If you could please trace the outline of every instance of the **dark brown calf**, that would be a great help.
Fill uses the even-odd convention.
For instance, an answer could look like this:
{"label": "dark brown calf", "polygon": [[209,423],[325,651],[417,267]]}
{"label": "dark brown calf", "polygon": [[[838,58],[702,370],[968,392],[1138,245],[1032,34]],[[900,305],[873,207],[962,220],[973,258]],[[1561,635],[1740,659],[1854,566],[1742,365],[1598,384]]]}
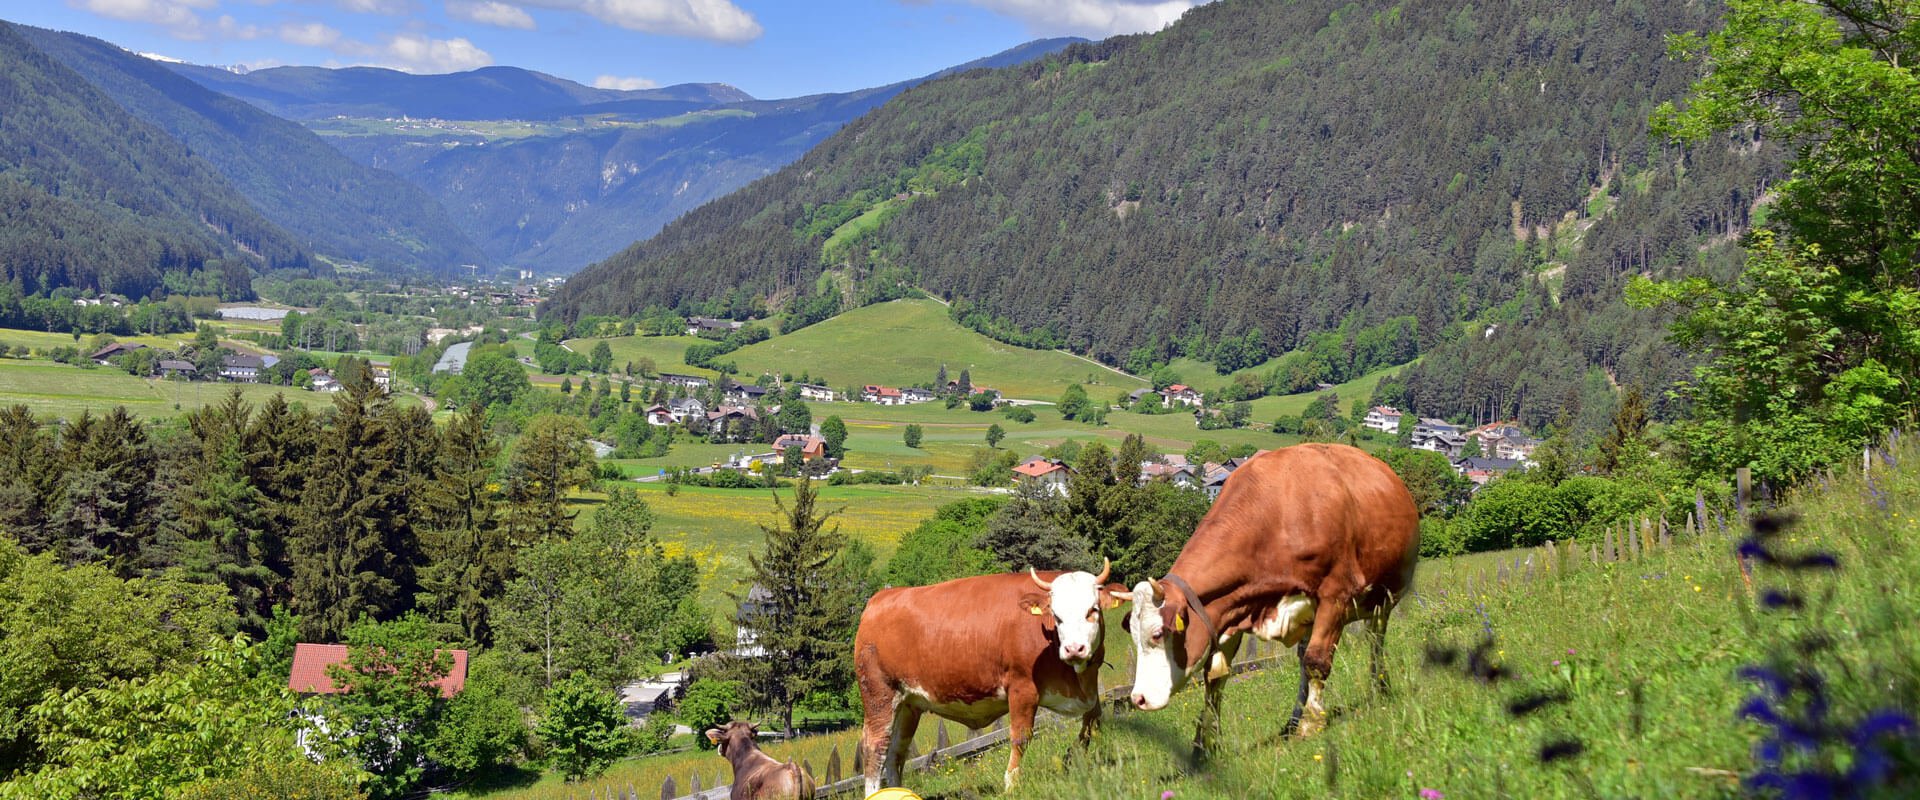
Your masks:
{"label": "dark brown calf", "polygon": [[809,800],[814,797],[816,788],[814,780],[804,769],[791,761],[781,762],[759,750],[756,740],[757,732],[749,722],[734,721],[721,728],[708,729],[704,735],[717,746],[719,754],[731,763],[733,774],[729,797],[733,800]]}

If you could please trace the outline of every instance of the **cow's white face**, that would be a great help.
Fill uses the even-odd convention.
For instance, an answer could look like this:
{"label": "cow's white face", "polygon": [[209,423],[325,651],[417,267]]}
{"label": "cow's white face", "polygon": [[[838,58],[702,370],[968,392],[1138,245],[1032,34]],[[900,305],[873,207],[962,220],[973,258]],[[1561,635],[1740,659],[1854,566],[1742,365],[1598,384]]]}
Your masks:
{"label": "cow's white face", "polygon": [[1102,608],[1102,590],[1094,575],[1086,572],[1068,572],[1054,578],[1049,589],[1049,611],[1052,615],[1059,642],[1058,653],[1061,660],[1077,668],[1085,666],[1099,648],[1103,637]]}
{"label": "cow's white face", "polygon": [[1167,705],[1173,693],[1184,686],[1187,680],[1187,671],[1180,662],[1184,660],[1184,632],[1174,629],[1162,614],[1163,602],[1155,597],[1156,585],[1150,581],[1142,581],[1133,588],[1129,627],[1135,650],[1135,670],[1131,700],[1137,708],[1148,711],[1159,710]]}

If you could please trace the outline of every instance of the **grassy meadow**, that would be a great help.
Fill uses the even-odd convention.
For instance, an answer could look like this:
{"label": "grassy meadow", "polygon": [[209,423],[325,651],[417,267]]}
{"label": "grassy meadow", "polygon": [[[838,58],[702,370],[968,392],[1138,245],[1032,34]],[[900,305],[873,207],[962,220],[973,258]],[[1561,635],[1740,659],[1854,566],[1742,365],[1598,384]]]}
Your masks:
{"label": "grassy meadow", "polygon": [[[124,405],[132,415],[145,418],[170,417],[223,400],[231,388],[238,386],[248,401],[257,404],[278,392],[290,403],[319,409],[331,406],[331,396],[291,387],[213,382],[194,382],[135,377],[113,367],[86,368],[44,361],[0,360],[0,406],[25,405],[37,415],[71,417],[88,410],[98,415]],[[410,395],[396,395],[397,403],[419,403],[418,399]]]}
{"label": "grassy meadow", "polygon": [[[1288,740],[1278,736],[1295,694],[1297,674],[1290,663],[1237,680],[1226,692],[1221,747],[1211,762],[1197,765],[1188,756],[1201,693],[1189,688],[1161,713],[1118,715],[1088,754],[1073,753],[1067,728],[1043,729],[1028,752],[1021,785],[1006,795],[1000,789],[1004,750],[907,779],[930,800],[1003,796],[1026,798],[1282,797],[1411,798],[1430,788],[1448,797],[1727,797],[1739,794],[1738,775],[1753,770],[1752,747],[1765,729],[1736,719],[1736,710],[1754,691],[1735,674],[1793,631],[1816,630],[1833,637],[1833,650],[1814,658],[1840,708],[1912,707],[1920,665],[1920,639],[1911,623],[1920,603],[1909,577],[1920,569],[1920,474],[1906,468],[1870,488],[1858,479],[1841,479],[1827,492],[1805,491],[1791,504],[1805,519],[1776,543],[1788,550],[1819,549],[1839,556],[1838,578],[1797,578],[1801,590],[1832,588],[1831,602],[1802,619],[1756,611],[1755,591],[1786,583],[1780,571],[1756,566],[1752,590],[1741,576],[1730,538],[1679,539],[1672,548],[1613,564],[1566,563],[1564,572],[1488,585],[1498,555],[1424,564],[1417,595],[1401,605],[1389,635],[1388,670],[1395,687],[1383,696],[1367,686],[1363,629],[1353,628],[1328,687],[1331,727],[1316,739]],[[1489,686],[1426,662],[1425,647],[1471,647],[1491,630],[1494,661],[1513,676]],[[1517,698],[1564,691],[1568,700],[1516,719],[1507,706]],[[1537,757],[1543,744],[1572,737],[1582,743],[1583,753],[1549,764]],[[1107,682],[1121,685],[1132,675],[1124,652]],[[1888,502],[1884,511],[1868,498],[1875,490]]]}

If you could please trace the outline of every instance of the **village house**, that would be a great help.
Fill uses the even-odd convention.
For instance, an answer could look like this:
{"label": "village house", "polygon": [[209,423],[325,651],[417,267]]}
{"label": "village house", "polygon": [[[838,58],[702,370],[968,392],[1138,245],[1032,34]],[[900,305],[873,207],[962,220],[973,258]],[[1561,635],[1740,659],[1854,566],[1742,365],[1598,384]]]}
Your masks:
{"label": "village house", "polygon": [[[296,643],[286,688],[297,694],[337,694],[347,691],[336,684],[328,673],[329,666],[348,664],[350,652],[346,645],[330,644]],[[449,669],[446,675],[429,684],[438,689],[442,698],[451,698],[463,691],[468,675],[468,651],[460,649],[436,651],[450,657]],[[295,735],[295,744],[310,757],[317,760],[322,758],[323,748],[317,747],[309,740],[312,735],[331,737],[326,719],[311,710],[299,712],[311,725],[299,727]]]}
{"label": "village house", "polygon": [[737,383],[729,384],[725,391],[725,397],[728,401],[741,404],[753,404],[761,402],[769,393],[769,389],[761,386]]}
{"label": "village house", "polygon": [[1155,395],[1159,394],[1155,390],[1148,388],[1132,390],[1127,396],[1127,405],[1131,407],[1137,404],[1143,398],[1148,395]]}
{"label": "village house", "polygon": [[812,384],[799,384],[798,388],[800,396],[803,400],[819,402],[831,402],[837,399],[837,393],[827,386]]}
{"label": "village house", "polygon": [[696,316],[689,318],[686,336],[696,336],[706,333],[718,333],[723,334],[730,333],[743,327],[744,323],[738,321]]}
{"label": "village house", "polygon": [[1530,462],[1532,453],[1540,445],[1540,440],[1529,437],[1512,422],[1497,422],[1477,428],[1467,434],[1469,438],[1478,440],[1482,454],[1495,458]]}
{"label": "village house", "polygon": [[1157,480],[1162,480],[1182,488],[1198,488],[1200,484],[1199,472],[1182,458],[1179,464],[1151,461],[1141,462],[1137,484],[1142,485]]}
{"label": "village house", "polygon": [[672,398],[666,405],[673,418],[673,422],[683,422],[691,418],[702,417],[706,414],[707,409],[704,402],[696,398]]}
{"label": "village house", "polygon": [[1452,460],[1460,457],[1464,451],[1466,440],[1464,436],[1456,432],[1442,431],[1431,431],[1427,432],[1415,432],[1412,436],[1411,445],[1413,449],[1424,450],[1440,453]]}
{"label": "village house", "polygon": [[713,411],[707,412],[705,416],[711,432],[723,438],[735,439],[752,434],[752,429],[757,426],[761,419],[759,412],[754,407],[724,405]]}
{"label": "village house", "polygon": [[229,356],[223,359],[220,375],[222,379],[234,382],[258,383],[260,372],[270,366],[263,357],[242,354]]}
{"label": "village house", "polygon": [[659,381],[664,384],[692,389],[704,388],[712,384],[708,379],[696,376],[668,373],[659,373]]}
{"label": "village house", "polygon": [[111,358],[138,350],[147,348],[144,344],[117,342],[106,346],[90,355],[90,359],[101,365],[108,365]]}
{"label": "village house", "polygon": [[392,375],[391,370],[385,367],[373,366],[371,370],[374,382],[383,394],[391,392]]}
{"label": "village house", "polygon": [[900,394],[904,403],[910,404],[930,402],[938,398],[937,394],[930,390],[914,387],[900,388]]}
{"label": "village house", "polygon": [[785,434],[775,439],[773,447],[777,457],[784,458],[789,449],[799,447],[803,461],[810,462],[826,458],[826,442],[823,436],[811,434]]}
{"label": "village house", "polygon": [[1483,485],[1495,478],[1523,467],[1521,462],[1514,459],[1471,457],[1461,459],[1455,463],[1455,468],[1458,473],[1466,477],[1477,486]]}
{"label": "village house", "polygon": [[994,406],[998,407],[1006,405],[1009,402],[1004,398],[1003,393],[996,389],[989,387],[977,386],[973,388],[972,396],[976,397],[985,396],[989,398]]}
{"label": "village house", "polygon": [[190,362],[177,359],[166,359],[160,361],[157,366],[158,372],[162,377],[188,379],[192,379],[197,373],[196,367]]}
{"label": "village house", "polygon": [[645,409],[643,414],[648,424],[657,427],[666,427],[680,421],[665,405],[654,404]]}
{"label": "village house", "polygon": [[313,368],[308,371],[310,379],[309,387],[312,391],[321,392],[338,392],[344,387],[325,368]]}
{"label": "village house", "polygon": [[1362,422],[1363,427],[1388,433],[1397,433],[1403,414],[1398,410],[1389,406],[1375,406],[1369,410]]}
{"label": "village house", "polygon": [[876,385],[867,385],[863,388],[862,401],[884,405],[904,405],[906,402],[900,389]]}
{"label": "village house", "polygon": [[1184,384],[1174,384],[1160,392],[1164,404],[1171,406],[1175,404],[1196,408],[1202,406],[1204,398],[1202,393]]}
{"label": "village house", "polygon": [[1072,471],[1063,461],[1035,456],[1013,468],[1016,482],[1023,485],[1032,484],[1037,485],[1046,490],[1064,496],[1067,491],[1067,481]]}

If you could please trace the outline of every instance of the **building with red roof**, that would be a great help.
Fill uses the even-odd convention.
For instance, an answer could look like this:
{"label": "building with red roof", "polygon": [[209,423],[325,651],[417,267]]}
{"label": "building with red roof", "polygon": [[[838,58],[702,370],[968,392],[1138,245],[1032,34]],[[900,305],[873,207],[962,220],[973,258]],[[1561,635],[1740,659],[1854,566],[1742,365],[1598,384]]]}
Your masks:
{"label": "building with red roof", "polygon": [[[328,667],[335,664],[346,664],[350,652],[346,645],[331,644],[297,643],[295,649],[288,685],[289,690],[303,694],[334,694],[342,691],[328,674]],[[440,651],[453,657],[448,675],[432,683],[440,690],[442,697],[451,698],[463,689],[467,676],[468,653],[463,649]]]}

